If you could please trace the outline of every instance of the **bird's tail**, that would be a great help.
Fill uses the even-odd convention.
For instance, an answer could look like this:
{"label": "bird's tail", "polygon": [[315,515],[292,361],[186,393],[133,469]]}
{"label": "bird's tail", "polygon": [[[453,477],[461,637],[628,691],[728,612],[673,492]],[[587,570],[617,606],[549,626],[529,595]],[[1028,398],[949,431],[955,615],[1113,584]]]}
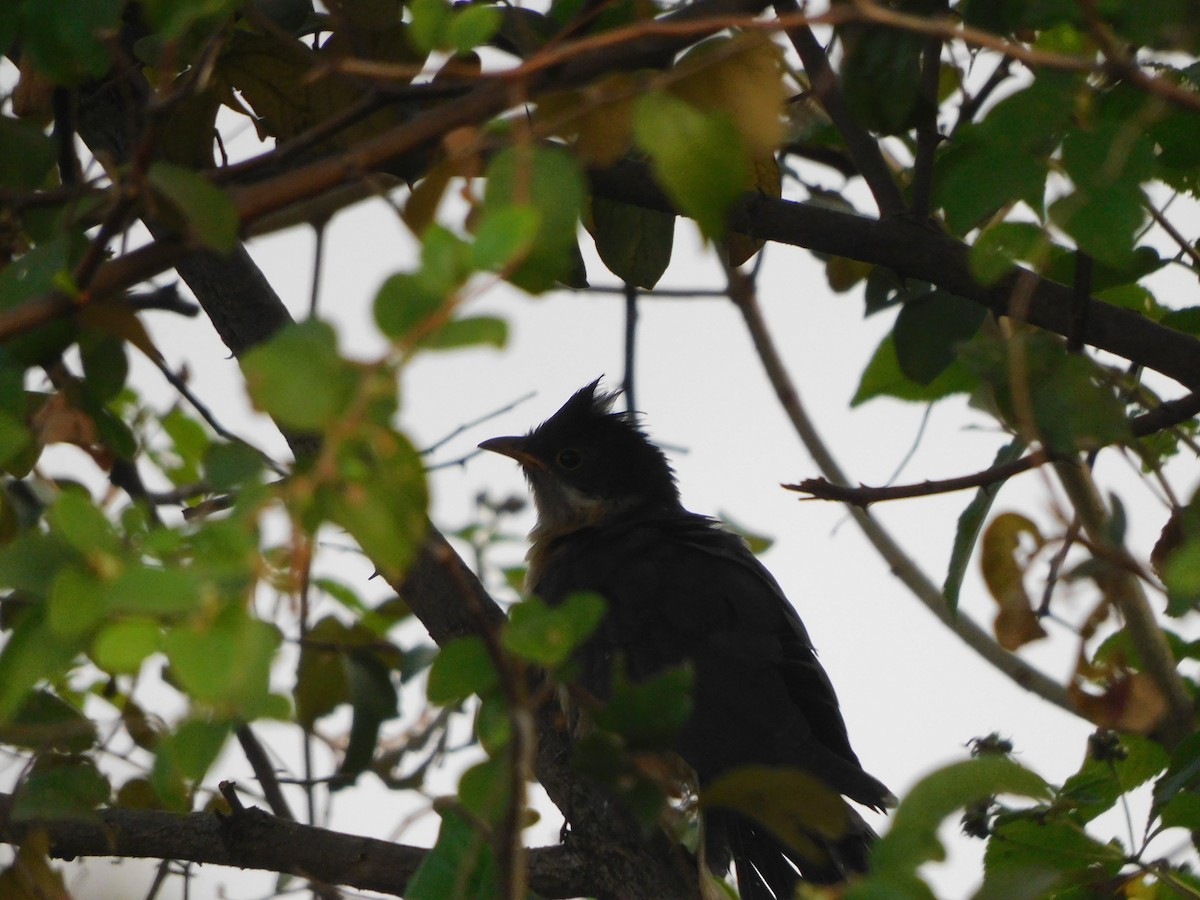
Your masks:
{"label": "bird's tail", "polygon": [[876,836],[870,827],[851,807],[848,832],[834,841],[815,834],[810,835],[818,853],[803,854],[779,840],[763,825],[739,814],[725,811],[712,811],[705,824],[710,864],[714,862],[722,866],[732,863],[736,871],[739,892],[742,900],[791,900],[800,879],[817,884],[834,884],[845,881],[850,875],[867,871],[869,849]]}

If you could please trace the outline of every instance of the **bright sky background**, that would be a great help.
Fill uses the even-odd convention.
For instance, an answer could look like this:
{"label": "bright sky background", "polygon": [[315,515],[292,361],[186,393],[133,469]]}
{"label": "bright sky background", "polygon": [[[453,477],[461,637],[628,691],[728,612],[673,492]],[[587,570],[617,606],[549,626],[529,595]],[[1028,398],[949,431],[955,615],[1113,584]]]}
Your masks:
{"label": "bright sky background", "polygon": [[[1057,783],[1079,767],[1090,726],[1022,690],[982,661],[912,598],[837,505],[799,500],[778,485],[819,474],[777,405],[737,311],[728,300],[648,299],[642,301],[637,355],[638,403],[653,438],[670,447],[685,502],[693,511],[723,515],[777,540],[764,559],[802,615],[841,698],[851,737],[864,766],[903,797],[917,779],[940,765],[966,757],[968,740],[997,731],[1015,744],[1017,760]],[[501,285],[471,302],[465,313],[490,312],[510,321],[508,349],[463,351],[422,357],[403,375],[401,423],[420,447],[431,444],[461,425],[535,390],[536,397],[451,441],[432,462],[466,456],[482,438],[525,431],[549,415],[576,389],[602,373],[614,388],[623,370],[623,302],[619,296],[560,292],[534,299]],[[838,296],[828,289],[822,266],[802,249],[770,245],[760,284],[761,303],[796,385],[827,442],[852,479],[876,486],[887,481],[912,449],[926,408],[882,399],[849,410],[859,374],[892,320],[889,313],[864,321],[860,291]],[[373,295],[386,276],[412,266],[415,242],[389,206],[375,201],[336,216],[327,230],[320,314],[337,324],[345,352],[370,359],[384,347],[370,318]],[[188,366],[194,390],[230,429],[286,460],[284,445],[268,421],[249,411],[238,368],[207,322],[149,312],[145,317],[171,366]],[[1006,437],[955,398],[936,405],[899,483],[964,474],[986,467]],[[964,493],[875,507],[875,512],[938,585],[944,577],[957,517],[972,495]],[[445,531],[471,522],[477,493],[526,495],[517,467],[509,460],[485,455],[433,474],[433,519]],[[251,251],[296,317],[307,313],[314,242],[311,229],[300,227],[251,243]],[[336,797],[331,827],[386,837],[425,799],[388,795],[367,775],[361,787]],[[1103,488],[1123,490],[1133,551],[1147,555],[1168,513],[1117,454],[1105,453],[1096,472]],[[675,259],[661,286],[719,288],[722,277],[690,224],[680,221]],[[956,820],[944,828],[951,845],[949,864],[929,873],[939,896],[965,897],[979,878],[982,843],[957,836]],[[1002,491],[993,512],[1017,508],[1054,531],[1053,486],[1044,473],[1028,473]],[[72,881],[81,899],[118,897],[120,871],[133,876],[129,896],[149,885],[146,868],[99,862]],[[209,868],[190,896],[251,898],[270,893],[273,877]],[[1072,670],[1077,641],[1065,628],[1049,623],[1050,637],[1021,655],[1064,682]],[[373,597],[387,593],[355,554],[332,551],[321,564]],[[989,626],[994,608],[973,564],[962,594],[965,613]],[[1083,616],[1095,601],[1092,588],[1063,586],[1054,607],[1070,620]],[[166,407],[174,398],[156,371],[139,361],[134,377]],[[297,736],[267,729],[263,735],[273,749],[295,760]],[[585,235],[584,251],[592,284],[617,285],[592,253]],[[1188,460],[1175,477],[1174,487],[1185,498],[1195,486],[1195,463]],[[80,457],[65,453],[48,470],[82,476]],[[219,774],[247,778],[246,766],[232,747]],[[1092,833],[1125,835],[1123,815],[1100,819]],[[431,840],[437,821],[428,815],[404,840]],[[558,823],[551,819],[533,831],[535,844],[555,841]],[[1158,299],[1182,307],[1188,300],[1163,292]],[[814,170],[830,186],[840,186],[836,175]],[[180,897],[180,881],[159,896]],[[1145,814],[1134,811],[1139,834]],[[527,509],[519,530],[532,523]]]}

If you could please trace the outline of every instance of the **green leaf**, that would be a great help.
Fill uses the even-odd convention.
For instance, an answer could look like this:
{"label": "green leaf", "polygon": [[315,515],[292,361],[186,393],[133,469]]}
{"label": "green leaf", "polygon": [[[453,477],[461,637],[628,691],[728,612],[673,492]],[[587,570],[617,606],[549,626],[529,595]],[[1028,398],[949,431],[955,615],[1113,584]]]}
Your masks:
{"label": "green leaf", "polygon": [[56,635],[66,638],[77,638],[86,633],[103,618],[107,611],[105,595],[105,585],[88,570],[81,566],[68,566],[61,570],[53,583],[47,603],[47,624]]}
{"label": "green leaf", "polygon": [[474,694],[486,694],[498,684],[497,674],[483,639],[477,636],[467,636],[450,642],[442,646],[429,671],[427,692],[430,702],[443,706],[461,702]]}
{"label": "green leaf", "polygon": [[531,293],[539,293],[568,277],[578,251],[576,236],[578,221],[586,191],[584,178],[577,162],[566,151],[552,147],[521,145],[504,149],[489,162],[485,173],[487,180],[484,196],[484,213],[517,205],[529,205],[540,216],[537,233],[524,259],[508,275],[509,282]]}
{"label": "green leaf", "polygon": [[261,714],[272,705],[268,699],[270,668],[280,641],[280,634],[274,626],[251,617],[239,606],[227,608],[214,622],[199,622],[177,625],[168,632],[163,643],[173,673],[182,689],[195,700],[212,706],[224,714],[253,718]]}
{"label": "green leaf", "polygon": [[22,34],[22,49],[41,72],[60,84],[72,85],[103,76],[113,64],[108,46],[120,28],[123,3],[119,0],[62,0],[54,3],[26,3]]}
{"label": "green leaf", "polygon": [[1150,738],[1135,734],[1121,734],[1118,753],[1110,752],[1100,759],[1090,752],[1082,767],[1065,781],[1059,793],[1056,805],[1073,805],[1072,818],[1079,823],[1087,823],[1113,807],[1126,795],[1163,771],[1169,763],[1169,755],[1162,745]]}
{"label": "green leaf", "polygon": [[348,442],[341,449],[337,462],[343,478],[320,488],[320,496],[330,518],[348,531],[380,572],[392,582],[401,577],[427,533],[428,525],[426,514],[428,495],[424,468],[418,453],[404,435],[389,429],[377,429],[370,438]]}
{"label": "green leaf", "polygon": [[120,555],[121,549],[120,541],[109,521],[84,491],[73,489],[63,491],[47,511],[47,518],[53,528],[72,546],[83,554],[102,554],[110,556]]}
{"label": "green leaf", "polygon": [[565,662],[599,624],[604,614],[605,603],[598,595],[587,593],[572,593],[561,605],[550,607],[538,598],[529,598],[513,606],[509,614],[509,623],[502,636],[503,645],[511,652],[527,660],[549,668],[558,666]]}
{"label": "green leaf", "polygon": [[444,292],[440,291],[420,273],[398,273],[387,278],[376,295],[373,308],[376,323],[382,332],[393,340],[419,337],[421,333],[418,329],[441,310],[448,298]]}
{"label": "green leaf", "polygon": [[0,743],[40,752],[51,750],[62,753],[81,753],[92,747],[97,739],[96,725],[77,708],[49,691],[40,690],[31,694],[11,721],[0,727]]}
{"label": "green leaf", "polygon": [[276,418],[280,424],[296,429],[319,430],[341,416],[347,407],[355,386],[355,374],[338,354],[336,335],[331,326],[314,319],[285,326],[271,340],[252,349],[243,357],[242,366],[247,378],[247,387],[256,406]]}
{"label": "green leaf", "polygon": [[442,49],[447,46],[452,7],[444,0],[413,0],[408,6],[412,19],[409,35],[415,46],[426,52]]}
{"label": "green leaf", "polygon": [[1134,253],[1134,239],[1141,230],[1147,215],[1145,211],[1146,196],[1137,186],[1118,183],[1106,188],[1078,187],[1075,192],[1054,202],[1050,208],[1050,219],[1071,236],[1080,248],[1095,258],[1116,266],[1128,265]]}
{"label": "green leaf", "polygon": [[691,716],[693,673],[689,666],[679,665],[665,670],[645,680],[633,682],[618,668],[614,673],[611,695],[607,703],[594,717],[600,727],[621,735],[630,750],[660,750],[670,748],[684,725]]}
{"label": "green leaf", "polygon": [[[956,612],[962,582],[976,542],[994,499],[1004,482],[996,482],[980,487],[973,499],[959,516],[948,570],[942,592],[950,609]],[[992,464],[993,467],[1018,459],[1025,450],[1025,444],[1017,438],[999,450]]]}
{"label": "green leaf", "polygon": [[142,618],[128,618],[105,626],[98,632],[92,646],[91,658],[103,670],[114,675],[122,674],[136,675],[145,659],[160,649],[162,638],[161,629],[157,622]]}
{"label": "green leaf", "polygon": [[37,126],[29,122],[19,121],[9,116],[1,116],[0,121],[0,184],[14,190],[30,190],[40,187],[53,166],[56,158],[55,142]]}
{"label": "green leaf", "polygon": [[899,134],[914,126],[919,107],[921,59],[924,41],[921,36],[897,29],[871,26],[853,25],[837,29],[844,43],[844,57],[839,71],[846,99],[857,120],[868,129],[883,134]]}
{"label": "green leaf", "polygon": [[423,338],[420,343],[421,348],[432,350],[446,350],[477,346],[491,346],[501,350],[506,346],[508,337],[508,323],[503,319],[492,316],[471,316],[462,318],[449,320]]}
{"label": "green leaf", "polygon": [[499,893],[489,840],[458,810],[448,807],[440,810],[442,824],[436,842],[408,883],[405,896],[409,900],[493,900]]}
{"label": "green leaf", "polygon": [[202,597],[202,584],[196,573],[188,568],[164,568],[148,566],[132,566],[123,571],[112,583],[107,593],[106,606],[114,612],[151,616],[168,616],[188,613],[199,608]]}
{"label": "green leaf", "polygon": [[79,555],[61,534],[29,531],[20,534],[6,545],[0,548],[0,585],[38,596],[47,596],[55,578],[63,567],[79,560]]}
{"label": "green leaf", "polygon": [[1159,814],[1168,802],[1183,791],[1195,791],[1200,784],[1200,732],[1185,738],[1174,751],[1168,769],[1154,786],[1152,812]]}
{"label": "green leaf", "polygon": [[515,204],[485,209],[477,227],[469,258],[471,268],[477,271],[497,271],[517,262],[525,256],[534,245],[540,226],[540,215],[536,209],[527,205]]}
{"label": "green leaf", "polygon": [[1049,245],[1049,239],[1041,227],[1032,223],[1003,221],[990,225],[982,230],[969,250],[969,263],[972,275],[982,284],[987,285],[995,283],[1019,261],[1026,261],[1032,264],[1035,270],[1039,270],[1045,261]]}
{"label": "green leaf", "polygon": [[0,652],[0,723],[8,722],[26,701],[30,690],[41,680],[66,672],[80,648],[77,642],[54,634],[47,625],[42,608],[34,608],[22,616]]}
{"label": "green leaf", "polygon": [[942,822],[955,811],[975,802],[997,794],[1011,794],[1048,800],[1051,792],[1043,779],[1005,756],[986,755],[949,765],[930,774],[916,784],[893,813],[891,829],[876,845],[872,854],[872,876],[886,877],[891,873],[914,873],[922,863],[945,859],[945,851],[938,834]]}
{"label": "green leaf", "polygon": [[857,390],[851,401],[851,406],[857,406],[873,398],[885,396],[916,402],[931,402],[956,393],[970,393],[979,383],[958,360],[952,361],[929,385],[922,385],[907,377],[901,370],[893,335],[889,334],[883,339],[863,373]]}
{"label": "green leaf", "polygon": [[477,4],[458,9],[449,23],[446,36],[449,44],[460,53],[466,53],[490,40],[501,24],[501,16],[497,7]]}
{"label": "green leaf", "polygon": [[902,307],[893,328],[893,337],[899,368],[904,375],[919,385],[927,386],[943,373],[955,358],[958,346],[976,333],[987,315],[987,308],[944,291],[934,290],[924,296],[907,301]]}
{"label": "green leaf", "polygon": [[634,133],[636,144],[650,156],[655,176],[675,205],[686,215],[696,220],[703,234],[710,239],[724,234],[726,213],[735,200],[753,184],[753,169],[736,127],[727,114],[705,113],[666,92],[652,91],[639,97],[635,104]]}
{"label": "green leaf", "polygon": [[625,283],[646,289],[652,289],[664,273],[671,259],[674,239],[675,215],[596,197],[592,200],[592,230],[598,254],[610,271]]}
{"label": "green leaf", "polygon": [[252,447],[243,443],[214,442],[208,448],[204,456],[204,468],[207,484],[215,491],[231,491],[248,483],[256,483],[264,468],[264,461],[262,455]]}
{"label": "green leaf", "polygon": [[1069,822],[1045,821],[1030,817],[1016,819],[998,824],[988,844],[985,856],[985,882],[980,896],[993,900],[1013,895],[1003,893],[1020,884],[1022,895],[1031,886],[1037,886],[1037,896],[1057,896],[1054,889],[1077,883],[1081,886],[1115,875],[1123,863],[1123,853],[1119,846],[1102,844],[1088,836],[1081,826]]}
{"label": "green leaf", "polygon": [[237,243],[240,224],[236,207],[228,195],[204,176],[188,169],[165,162],[154,162],[146,175],[149,182],[181,215],[195,238],[207,247],[220,253],[230,253]]}
{"label": "green leaf", "polygon": [[116,397],[124,387],[128,372],[128,361],[125,351],[125,341],[111,333],[86,330],[80,335],[79,346],[87,391],[98,403],[106,403]]}
{"label": "green leaf", "polygon": [[31,446],[33,438],[25,426],[23,421],[11,415],[7,411],[0,409],[0,468],[7,467],[14,459],[19,458],[25,449]]}
{"label": "green leaf", "polygon": [[98,771],[90,759],[75,756],[63,757],[44,755],[37,758],[33,768],[14,793],[10,817],[15,823],[35,820],[91,818],[95,808],[109,799],[111,789],[106,777]]}
{"label": "green leaf", "polygon": [[342,656],[353,714],[348,744],[342,761],[338,769],[336,787],[346,786],[370,764],[382,724],[398,715],[399,698],[388,667],[374,654],[366,651],[357,651]]}
{"label": "green leaf", "polygon": [[512,771],[506,758],[484,760],[462,773],[458,788],[458,797],[465,808],[483,822],[498,823],[508,804],[511,796]]}
{"label": "green leaf", "polygon": [[191,786],[200,781],[217,758],[231,730],[230,723],[223,721],[211,721],[193,718],[183,722],[173,731],[165,734],[158,746],[150,781],[156,792],[169,807],[179,810],[187,810]]}

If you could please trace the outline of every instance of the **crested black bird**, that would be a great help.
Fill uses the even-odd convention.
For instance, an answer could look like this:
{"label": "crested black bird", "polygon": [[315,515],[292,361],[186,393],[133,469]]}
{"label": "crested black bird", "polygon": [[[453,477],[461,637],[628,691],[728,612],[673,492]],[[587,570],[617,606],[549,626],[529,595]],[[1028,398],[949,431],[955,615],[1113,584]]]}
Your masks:
{"label": "crested black bird", "polygon": [[[894,802],[886,786],[864,771],[850,744],[833,686],[818,660],[805,626],[773,577],[740,539],[710,518],[689,512],[681,504],[674,474],[662,450],[649,440],[633,414],[612,412],[615,395],[597,391],[598,379],[575,393],[557,413],[526,435],[485,440],[479,447],[516,459],[531,485],[538,520],[532,532],[527,587],[552,606],[576,591],[593,591],[604,598],[608,608],[599,629],[580,651],[581,686],[600,698],[608,695],[614,659],[620,656],[628,676],[636,681],[686,661],[694,668],[693,708],[674,748],[695,772],[701,788],[738,767],[756,765],[800,768],[843,796],[879,811]],[[757,822],[736,813],[716,809],[704,817],[708,861],[722,872],[733,860],[743,898],[790,898],[799,879],[830,883],[865,869],[871,829],[849,808],[849,829],[838,839],[824,841],[818,858],[797,852]]]}

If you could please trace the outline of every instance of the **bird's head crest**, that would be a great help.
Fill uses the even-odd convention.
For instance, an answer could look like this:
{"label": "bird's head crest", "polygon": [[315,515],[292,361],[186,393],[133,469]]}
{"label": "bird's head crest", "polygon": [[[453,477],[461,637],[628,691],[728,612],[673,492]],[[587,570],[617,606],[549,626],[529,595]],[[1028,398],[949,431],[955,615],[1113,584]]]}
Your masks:
{"label": "bird's head crest", "polygon": [[622,510],[637,506],[677,506],[678,494],[673,472],[662,450],[651,442],[641,427],[636,413],[611,411],[620,391],[600,391],[598,378],[574,393],[558,411],[523,437],[499,438],[484,442],[481,447],[508,455],[520,462],[532,484],[540,510],[586,507],[590,509]]}

